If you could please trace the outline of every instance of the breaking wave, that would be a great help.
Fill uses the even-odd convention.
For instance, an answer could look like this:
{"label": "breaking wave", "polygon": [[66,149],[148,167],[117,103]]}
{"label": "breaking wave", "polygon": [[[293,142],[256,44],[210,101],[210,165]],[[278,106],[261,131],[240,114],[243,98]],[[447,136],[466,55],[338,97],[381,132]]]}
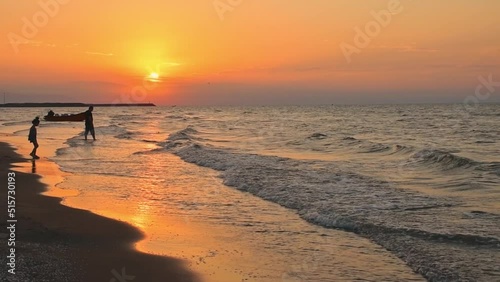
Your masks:
{"label": "breaking wave", "polygon": [[319,140],[328,138],[329,137],[325,134],[321,133],[315,133],[313,134],[307,138],[310,139],[315,139]]}
{"label": "breaking wave", "polygon": [[458,168],[469,168],[479,163],[464,157],[457,156],[451,153],[442,150],[432,149],[425,149],[413,154],[412,159],[419,163],[425,165],[438,165],[443,169],[448,170]]}
{"label": "breaking wave", "polygon": [[348,148],[352,148],[356,150],[356,152],[361,153],[383,153],[385,152],[389,154],[404,153],[408,153],[414,149],[409,146],[402,145],[396,144],[386,144],[374,142],[366,140],[360,140],[350,136],[342,138],[343,145]]}
{"label": "breaking wave", "polygon": [[[414,191],[398,189],[389,183],[341,169],[331,162],[297,160],[279,157],[245,153],[204,145],[197,142],[197,130],[191,126],[170,135],[164,146],[167,151],[176,154],[185,161],[220,171],[225,184],[297,211],[304,220],[329,228],[337,228],[356,233],[374,241],[397,255],[416,271],[433,281],[465,280],[488,275],[481,271],[482,263],[487,262],[491,264],[500,259],[500,217],[466,217],[458,208],[462,203],[457,200],[425,195]],[[473,164],[472,161],[446,152],[434,150],[424,150],[412,156],[425,162],[438,163],[450,167],[462,167]],[[481,246],[485,247],[489,251],[477,251]],[[500,266],[496,266],[494,271],[500,271]]]}

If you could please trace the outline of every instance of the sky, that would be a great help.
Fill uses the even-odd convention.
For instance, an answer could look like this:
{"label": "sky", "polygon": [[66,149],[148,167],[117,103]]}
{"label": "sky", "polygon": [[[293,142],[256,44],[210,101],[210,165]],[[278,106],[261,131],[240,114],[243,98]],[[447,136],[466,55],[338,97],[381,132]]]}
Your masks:
{"label": "sky", "polygon": [[247,105],[409,103],[460,103],[473,96],[478,102],[500,102],[500,0],[310,0],[187,0],[183,1],[163,0],[126,1],[120,0],[41,0],[35,1],[1,0],[0,8],[0,93],[6,93],[7,102],[155,103],[159,105]]}

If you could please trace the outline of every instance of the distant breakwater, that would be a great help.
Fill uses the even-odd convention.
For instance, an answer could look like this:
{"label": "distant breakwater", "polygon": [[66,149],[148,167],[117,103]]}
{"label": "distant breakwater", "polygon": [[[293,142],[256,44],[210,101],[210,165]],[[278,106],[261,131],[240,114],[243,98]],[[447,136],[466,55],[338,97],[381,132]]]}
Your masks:
{"label": "distant breakwater", "polygon": [[5,104],[0,104],[0,107],[57,107],[87,107],[91,106],[98,107],[155,107],[156,105],[152,103],[128,103],[106,104],[97,104],[77,103],[9,103]]}

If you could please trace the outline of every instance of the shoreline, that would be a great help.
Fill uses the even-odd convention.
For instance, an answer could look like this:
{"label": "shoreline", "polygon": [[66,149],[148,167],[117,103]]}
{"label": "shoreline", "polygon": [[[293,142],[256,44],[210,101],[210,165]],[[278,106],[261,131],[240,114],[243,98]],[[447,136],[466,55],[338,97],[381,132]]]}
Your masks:
{"label": "shoreline", "polygon": [[[305,281],[321,276],[327,279],[344,279],[372,277],[383,277],[392,282],[397,277],[413,281],[423,281],[421,276],[415,273],[399,259],[379,246],[367,240],[346,232],[328,229],[305,222],[294,212],[280,206],[224,185],[218,176],[218,172],[182,161],[178,156],[167,154],[161,158],[167,166],[168,176],[162,176],[167,180],[171,203],[177,203],[164,210],[153,205],[144,210],[145,201],[109,201],[105,194],[92,194],[92,183],[96,180],[86,176],[64,171],[51,159],[61,143],[47,139],[40,149],[41,160],[37,161],[36,172],[44,177],[40,180],[51,188],[42,194],[62,198],[61,204],[123,222],[140,230],[146,236],[132,248],[143,253],[177,258],[187,263],[183,265],[196,274],[199,281],[241,281],[258,279],[262,281],[295,280],[299,278]],[[16,125],[16,134],[6,133],[7,142],[15,144],[18,151],[27,154],[30,150],[30,144],[25,141],[23,127]],[[186,209],[186,203],[191,203],[192,199],[178,202],[188,190],[194,200],[193,205],[210,208],[205,211]],[[320,251],[309,247],[304,255],[297,251],[298,247],[312,242],[323,246]],[[33,165],[25,158],[19,170],[30,173]],[[346,252],[344,246],[355,246],[349,252],[352,256],[337,257],[338,253]],[[57,132],[48,127],[41,131],[48,136],[57,136]],[[192,178],[186,185],[185,172],[203,177]],[[207,224],[202,218],[215,218],[223,220]],[[364,274],[347,274],[344,269],[355,269]],[[108,269],[106,281],[112,281],[111,269]],[[342,264],[339,270],[332,269],[332,264]],[[220,199],[234,200],[221,205]],[[64,133],[76,136],[78,130]],[[136,275],[125,268],[126,275]],[[365,265],[372,265],[368,268],[359,265],[360,260]],[[263,216],[254,217],[264,210]],[[184,281],[174,279],[158,281]],[[195,187],[210,187],[201,190]],[[235,203],[246,203],[243,207]],[[248,224],[249,220],[259,224]],[[82,273],[81,269],[71,273]],[[114,268],[118,273],[123,270]],[[147,158],[139,161],[148,162]],[[250,220],[247,215],[253,215]],[[227,213],[228,207],[232,212]]]}
{"label": "shoreline", "polygon": [[[144,238],[144,234],[136,228],[126,223],[100,216],[85,210],[73,208],[61,204],[62,198],[41,194],[51,189],[40,181],[42,176],[16,171],[17,164],[28,161],[17,153],[15,148],[10,143],[0,142],[0,181],[7,184],[8,172],[15,171],[16,213],[16,265],[15,276],[7,272],[7,266],[0,276],[1,281],[52,281],[56,280],[75,281],[108,281],[125,277],[132,281],[199,281],[198,276],[189,271],[185,262],[179,259],[143,253],[134,248],[134,244]],[[8,235],[7,230],[7,189],[4,189],[0,206],[4,220],[0,224],[3,230],[0,234],[6,247]],[[6,265],[8,253],[3,256]],[[43,162],[39,162],[38,169],[43,166]]]}

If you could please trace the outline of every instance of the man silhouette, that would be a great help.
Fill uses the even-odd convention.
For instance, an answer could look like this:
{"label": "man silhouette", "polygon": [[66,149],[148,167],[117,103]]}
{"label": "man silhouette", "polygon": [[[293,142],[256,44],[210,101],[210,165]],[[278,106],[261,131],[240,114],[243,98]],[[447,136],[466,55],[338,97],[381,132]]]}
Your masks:
{"label": "man silhouette", "polygon": [[96,140],[95,136],[95,132],[93,122],[93,117],[92,113],[93,109],[93,106],[90,106],[88,110],[85,113],[85,132],[84,137],[85,135],[85,140],[87,140],[87,136],[89,132],[90,132],[93,138],[93,140]]}

